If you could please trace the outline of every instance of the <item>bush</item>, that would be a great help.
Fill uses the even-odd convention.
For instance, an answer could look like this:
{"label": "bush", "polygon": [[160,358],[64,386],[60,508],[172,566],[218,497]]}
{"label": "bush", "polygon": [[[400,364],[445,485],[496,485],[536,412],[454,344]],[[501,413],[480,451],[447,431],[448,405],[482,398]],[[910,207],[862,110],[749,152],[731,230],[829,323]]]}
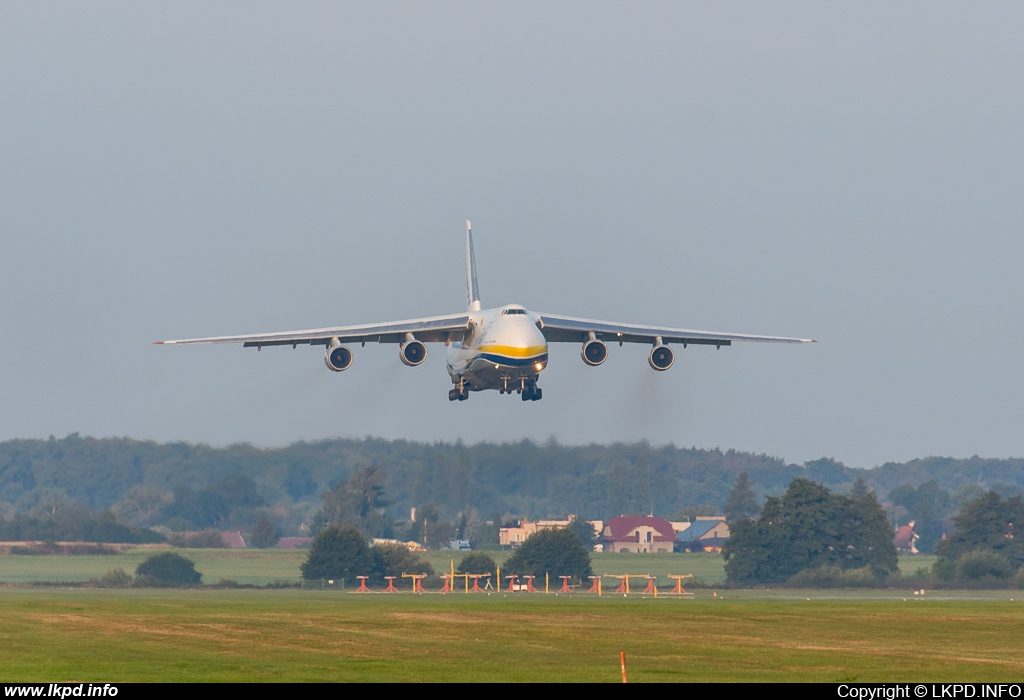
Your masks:
{"label": "bush", "polygon": [[788,579],[785,586],[797,588],[855,588],[876,587],[885,584],[887,579],[883,577],[879,577],[873,567],[867,566],[855,569],[846,569],[833,565],[824,565],[813,569],[806,569],[797,573]]}
{"label": "bush", "polygon": [[1008,578],[1014,574],[1016,568],[1011,563],[1008,558],[994,551],[985,549],[971,550],[956,560],[955,572],[958,579],[978,579],[988,576],[1000,578]]}
{"label": "bush", "polygon": [[300,567],[303,579],[340,579],[348,583],[355,583],[357,575],[374,575],[374,558],[361,533],[353,526],[331,526],[322,530],[312,542],[307,559]]}
{"label": "bush", "polygon": [[196,533],[186,538],[186,546],[192,548],[224,548],[225,546],[221,533],[217,530],[213,529],[207,529]]}
{"label": "bush", "polygon": [[132,583],[132,577],[120,567],[109,571],[100,578],[99,582],[102,587],[117,588],[128,588]]}
{"label": "bush", "polygon": [[195,570],[194,562],[175,553],[166,552],[151,556],[139,565],[136,570],[136,579],[139,584],[151,586],[176,586],[197,585],[201,584],[201,574]]}
{"label": "bush", "polygon": [[546,573],[556,576],[568,575],[582,581],[593,574],[590,562],[590,554],[581,540],[573,533],[565,528],[555,530],[540,530],[531,535],[505,563],[505,568],[509,574],[542,576]]}

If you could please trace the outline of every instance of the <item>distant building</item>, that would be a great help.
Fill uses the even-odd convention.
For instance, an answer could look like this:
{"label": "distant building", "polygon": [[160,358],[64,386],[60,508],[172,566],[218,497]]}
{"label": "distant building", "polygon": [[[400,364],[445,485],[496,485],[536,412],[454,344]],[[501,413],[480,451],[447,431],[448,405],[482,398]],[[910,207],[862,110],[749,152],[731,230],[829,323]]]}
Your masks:
{"label": "distant building", "polygon": [[242,536],[240,531],[221,531],[220,534],[224,547],[233,549],[248,548]]}
{"label": "distant building", "polygon": [[[240,531],[217,531],[223,547],[227,548],[235,549],[248,548]],[[193,546],[192,541],[200,536],[204,536],[210,531],[186,531],[181,533],[187,546]],[[209,544],[201,544],[198,546],[212,546]]]}
{"label": "distant building", "polygon": [[601,539],[606,552],[671,553],[678,539],[672,523],[663,518],[650,516],[620,516],[609,520],[602,530]]}
{"label": "distant building", "polygon": [[[499,528],[499,545],[515,549],[530,536],[539,530],[552,529],[562,529],[566,527],[576,518],[571,515],[566,520],[559,520],[518,521],[507,527]],[[599,536],[603,525],[603,521],[591,521],[595,531],[595,536]]]}
{"label": "distant building", "polygon": [[919,553],[916,547],[916,542],[920,536],[914,531],[915,521],[910,521],[907,525],[896,528],[894,535],[894,543],[897,550],[916,554]]}
{"label": "distant building", "polygon": [[730,530],[723,517],[717,516],[698,516],[694,522],[680,534],[679,540],[683,548],[693,551],[720,552],[722,547],[730,536]]}

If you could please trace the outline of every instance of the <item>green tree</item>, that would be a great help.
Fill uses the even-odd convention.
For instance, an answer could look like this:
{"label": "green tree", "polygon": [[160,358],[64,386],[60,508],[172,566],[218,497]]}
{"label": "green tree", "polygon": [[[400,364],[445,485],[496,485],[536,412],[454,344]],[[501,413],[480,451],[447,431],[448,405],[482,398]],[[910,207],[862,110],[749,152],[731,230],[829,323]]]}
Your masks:
{"label": "green tree", "polygon": [[390,537],[392,533],[392,520],[386,514],[386,507],[391,504],[384,496],[384,479],[381,466],[373,465],[357,472],[350,479],[340,481],[323,494],[323,504],[320,511],[315,518],[315,527],[319,528],[331,525],[350,525],[357,528],[370,537]]}
{"label": "green tree", "polygon": [[597,543],[597,536],[594,530],[593,523],[581,518],[575,518],[570,521],[567,529],[576,535],[586,547],[588,552],[593,550],[594,545]]}
{"label": "green tree", "polygon": [[488,574],[494,577],[497,567],[496,562],[487,554],[480,552],[473,552],[463,558],[456,569],[456,574]]}
{"label": "green tree", "polygon": [[723,548],[727,578],[734,583],[783,583],[798,572],[825,566],[837,566],[843,569],[870,567],[878,578],[897,570],[897,558],[887,520],[873,493],[853,499],[833,494],[823,486],[798,477],[791,482],[785,494],[779,498],[768,498],[757,521],[740,519],[731,528],[731,536]]}
{"label": "green tree", "polygon": [[727,521],[731,523],[737,520],[754,517],[757,513],[757,507],[756,498],[747,472],[741,472],[737,478],[729,493],[727,501],[723,509]]}
{"label": "green tree", "polygon": [[370,548],[373,561],[373,581],[382,582],[386,576],[400,577],[404,574],[426,574],[431,577],[434,573],[432,565],[422,556],[409,550],[405,545],[394,543],[381,543]]}
{"label": "green tree", "polygon": [[348,583],[354,583],[359,575],[374,575],[374,560],[371,551],[359,530],[352,526],[329,526],[320,531],[311,544],[307,559],[300,567],[303,579],[341,579]]}
{"label": "green tree", "polygon": [[279,539],[278,535],[270,520],[266,515],[262,515],[257,522],[250,536],[251,545],[257,548],[270,548],[275,546]]}
{"label": "green tree", "polygon": [[568,575],[582,581],[593,574],[590,561],[590,554],[577,536],[567,529],[546,529],[537,531],[526,540],[505,563],[504,569],[511,574],[542,576],[546,573],[556,576]]}
{"label": "green tree", "polygon": [[201,574],[196,571],[193,561],[170,551],[148,557],[136,568],[136,575],[138,582],[142,585],[165,586],[176,586],[199,585],[201,581]]}
{"label": "green tree", "polygon": [[1020,533],[1024,519],[1024,506],[1020,496],[1004,499],[992,490],[969,502],[953,517],[957,529],[949,538],[938,545],[935,552],[941,556],[934,569],[944,579],[959,578],[980,578],[984,576],[1009,576],[1024,565],[1024,539]]}

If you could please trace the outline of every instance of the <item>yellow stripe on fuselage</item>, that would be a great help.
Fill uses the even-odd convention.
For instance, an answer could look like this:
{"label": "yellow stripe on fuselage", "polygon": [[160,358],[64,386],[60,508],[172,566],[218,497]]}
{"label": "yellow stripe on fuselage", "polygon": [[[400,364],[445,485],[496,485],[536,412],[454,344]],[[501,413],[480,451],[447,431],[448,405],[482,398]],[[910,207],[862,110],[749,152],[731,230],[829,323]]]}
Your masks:
{"label": "yellow stripe on fuselage", "polygon": [[517,358],[526,358],[546,353],[548,349],[547,345],[541,345],[526,347],[522,347],[493,344],[488,344],[480,347],[475,350],[480,353],[485,353],[501,355]]}

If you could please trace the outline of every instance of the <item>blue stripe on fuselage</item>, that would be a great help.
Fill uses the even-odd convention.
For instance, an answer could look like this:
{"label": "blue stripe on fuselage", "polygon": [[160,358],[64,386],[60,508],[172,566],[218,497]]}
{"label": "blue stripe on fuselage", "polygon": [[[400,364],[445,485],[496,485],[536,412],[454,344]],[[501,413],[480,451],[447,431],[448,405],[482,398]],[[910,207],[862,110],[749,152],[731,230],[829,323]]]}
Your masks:
{"label": "blue stripe on fuselage", "polygon": [[479,359],[482,359],[495,364],[514,367],[523,367],[531,365],[538,362],[546,363],[548,359],[547,353],[543,353],[529,358],[517,358],[491,353],[478,353],[467,362],[467,366]]}

